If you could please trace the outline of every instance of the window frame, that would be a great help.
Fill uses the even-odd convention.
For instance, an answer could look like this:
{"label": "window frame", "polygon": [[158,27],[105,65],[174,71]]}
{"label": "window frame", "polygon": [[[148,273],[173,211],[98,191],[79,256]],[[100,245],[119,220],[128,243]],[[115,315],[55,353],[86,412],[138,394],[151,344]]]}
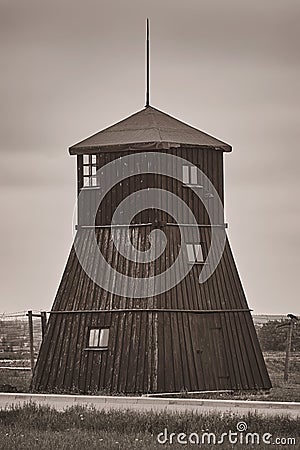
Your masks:
{"label": "window frame", "polygon": [[[88,328],[87,340],[87,344],[85,349],[83,350],[96,351],[103,351],[108,350],[109,345],[110,331],[110,327],[106,326],[102,327],[93,326]],[[91,332],[94,332],[98,332],[97,341],[97,345],[91,345]],[[107,345],[99,345],[100,344],[102,339],[106,339],[104,343]],[[106,337],[101,338],[101,336],[102,332],[107,333]],[[95,335],[93,340],[95,341]]]}
{"label": "window frame", "polygon": [[203,250],[203,245],[200,241],[199,243],[185,243],[186,247],[188,262],[190,264],[205,264],[205,260]]}
{"label": "window frame", "polygon": [[82,163],[82,187],[83,189],[90,188],[95,188],[99,187],[97,173],[97,155],[95,154],[83,154]]}
{"label": "window frame", "polygon": [[185,164],[183,165],[182,166],[182,182],[184,186],[190,187],[194,187],[203,188],[203,187],[198,181],[198,177],[197,166],[193,164],[189,165]]}

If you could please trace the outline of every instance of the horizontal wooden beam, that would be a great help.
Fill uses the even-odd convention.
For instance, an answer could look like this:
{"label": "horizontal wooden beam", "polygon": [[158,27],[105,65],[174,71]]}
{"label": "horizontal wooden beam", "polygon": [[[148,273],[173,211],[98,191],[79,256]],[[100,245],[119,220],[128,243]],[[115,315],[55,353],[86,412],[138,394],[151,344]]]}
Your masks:
{"label": "horizontal wooden beam", "polygon": [[122,309],[97,310],[71,310],[51,311],[48,313],[53,314],[84,314],[115,313],[133,312],[132,313],[138,312],[161,313],[182,313],[201,314],[224,313],[247,312],[251,312],[253,309],[225,309],[227,310],[219,309],[205,310],[171,309],[165,309],[149,308],[145,309],[139,308],[126,308]]}
{"label": "horizontal wooden beam", "polygon": [[142,227],[155,225],[156,226],[176,226],[189,227],[206,228],[217,227],[224,228],[228,228],[228,224],[227,223],[221,224],[198,224],[176,223],[171,223],[155,222],[152,222],[148,223],[140,223],[134,224],[136,223],[126,224],[120,224],[98,225],[75,225],[75,229],[88,228],[113,228],[134,227]]}

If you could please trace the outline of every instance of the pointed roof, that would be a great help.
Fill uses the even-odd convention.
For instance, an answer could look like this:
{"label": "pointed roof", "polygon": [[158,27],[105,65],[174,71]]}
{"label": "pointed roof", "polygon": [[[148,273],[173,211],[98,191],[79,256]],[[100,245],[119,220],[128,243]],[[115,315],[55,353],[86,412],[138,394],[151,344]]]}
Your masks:
{"label": "pointed roof", "polygon": [[101,131],[74,145],[69,148],[70,154],[82,154],[86,152],[90,153],[103,150],[109,151],[121,147],[126,147],[136,144],[153,144],[153,148],[169,148],[173,146],[187,145],[203,147],[212,147],[216,149],[228,152],[232,150],[230,145],[211,136],[151,106],[148,106],[143,109],[121,121]]}

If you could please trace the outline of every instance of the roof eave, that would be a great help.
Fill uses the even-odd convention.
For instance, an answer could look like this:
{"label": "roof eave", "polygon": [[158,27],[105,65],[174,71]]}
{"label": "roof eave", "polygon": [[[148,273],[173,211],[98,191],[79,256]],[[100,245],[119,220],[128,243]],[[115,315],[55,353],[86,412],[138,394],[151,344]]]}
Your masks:
{"label": "roof eave", "polygon": [[138,143],[116,144],[103,145],[103,146],[96,145],[86,146],[82,145],[78,146],[78,144],[70,147],[69,150],[70,155],[81,155],[86,154],[105,153],[109,152],[132,151],[143,151],[160,150],[164,150],[174,148],[190,148],[207,149],[216,150],[224,152],[232,152],[232,147],[225,143],[220,143],[220,145],[210,146],[211,145],[191,144],[187,143],[165,142],[160,142],[142,142]]}

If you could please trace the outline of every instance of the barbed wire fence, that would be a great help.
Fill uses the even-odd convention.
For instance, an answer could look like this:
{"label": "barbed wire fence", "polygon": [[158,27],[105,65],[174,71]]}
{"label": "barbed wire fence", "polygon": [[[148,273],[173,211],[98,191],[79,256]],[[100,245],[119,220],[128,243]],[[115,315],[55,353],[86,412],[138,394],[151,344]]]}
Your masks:
{"label": "barbed wire fence", "polygon": [[[13,313],[0,313],[0,391],[8,391],[15,388],[19,391],[28,391],[32,374],[38,355],[40,347],[46,327],[49,312],[36,310],[34,311],[21,311]],[[278,316],[263,316],[264,324],[278,321]],[[254,317],[255,326],[259,333],[262,328],[261,317]],[[269,353],[264,347],[266,360],[273,360],[274,356],[273,352]],[[299,360],[299,349],[298,352],[293,352],[292,361]],[[280,317],[282,324],[286,322],[285,316]],[[264,342],[258,332],[261,342],[261,346]],[[285,349],[281,349],[282,355]]]}
{"label": "barbed wire fence", "polygon": [[45,330],[47,321],[47,316],[45,311],[21,311],[14,313],[4,313],[0,314],[0,369],[29,370],[33,370],[34,366]]}

